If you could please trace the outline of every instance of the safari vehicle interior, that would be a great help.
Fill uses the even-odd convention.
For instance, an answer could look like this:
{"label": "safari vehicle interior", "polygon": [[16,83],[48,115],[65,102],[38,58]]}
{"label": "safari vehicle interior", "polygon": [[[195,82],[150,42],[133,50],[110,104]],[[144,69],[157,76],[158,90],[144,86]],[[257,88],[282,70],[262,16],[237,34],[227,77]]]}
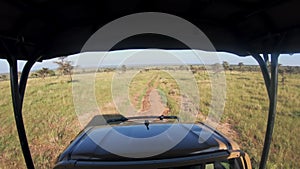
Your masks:
{"label": "safari vehicle interior", "polygon": [[[157,0],[151,1],[123,1],[67,0],[63,1],[57,0],[0,0],[1,13],[0,32],[0,58],[7,60],[10,66],[10,77],[13,109],[20,142],[27,167],[31,169],[34,167],[27,139],[22,116],[22,107],[28,75],[34,63],[48,59],[78,53],[88,38],[97,30],[110,21],[126,15],[141,12],[162,12],[182,17],[195,25],[205,33],[212,43],[217,51],[230,52],[242,57],[251,55],[256,59],[260,66],[268,93],[269,103],[268,121],[265,136],[264,146],[260,164],[260,169],[266,168],[276,113],[276,109],[278,66],[278,58],[280,54],[292,54],[300,52],[300,15],[298,11],[300,7],[300,1],[296,0],[231,0],[227,1],[219,0],[182,0],[162,1]],[[135,36],[124,40],[119,44],[110,50],[158,48],[165,49],[187,49],[183,44],[171,42],[167,37],[150,34]],[[17,63],[18,59],[27,61],[19,81]],[[103,51],[106,42],[102,42],[103,48],[99,47],[98,51]],[[271,62],[270,72],[267,68],[267,61]],[[155,40],[155,44],[151,43]]]}

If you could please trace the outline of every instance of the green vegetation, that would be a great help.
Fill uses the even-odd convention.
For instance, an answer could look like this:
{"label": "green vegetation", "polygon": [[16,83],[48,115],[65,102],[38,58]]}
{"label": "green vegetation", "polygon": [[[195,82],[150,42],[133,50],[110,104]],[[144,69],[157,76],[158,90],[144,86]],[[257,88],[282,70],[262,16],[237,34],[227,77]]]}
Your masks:
{"label": "green vegetation", "polygon": [[58,61],[53,62],[56,63],[58,66],[58,70],[60,73],[60,75],[69,75],[70,79],[71,82],[72,80],[72,73],[73,73],[72,71],[74,67],[71,65],[71,61],[66,60],[67,57],[60,57],[59,56]]}
{"label": "green vegetation", "polygon": [[[77,134],[82,128],[78,120],[73,106],[72,89],[72,83],[79,83],[75,81],[70,82],[68,76],[63,76],[59,77],[49,77],[42,80],[39,78],[32,78],[28,80],[28,87],[25,95],[23,113],[30,146],[36,168],[49,168],[53,167],[55,159]],[[237,136],[232,137],[240,146],[244,150],[251,156],[254,168],[257,168],[261,153],[266,125],[268,109],[268,99],[261,73],[256,71],[250,72],[247,66],[241,64],[231,71],[226,72],[226,83],[227,91],[225,109],[222,118],[221,123],[229,123],[232,128],[238,133]],[[268,168],[300,168],[300,144],[297,142],[300,137],[300,74],[290,73],[285,73],[284,86],[279,82],[277,115],[275,130],[269,159]],[[25,168],[24,162],[18,140],[13,115],[10,92],[9,81],[0,81],[1,98],[0,103],[0,168]],[[159,93],[164,99],[172,114],[178,112],[180,99],[178,96],[180,92],[175,80],[168,73],[157,70],[148,70],[137,73],[132,80],[129,87],[129,97],[136,108],[140,109],[141,101],[145,94],[149,86],[159,89]],[[111,92],[111,84],[114,72],[104,71],[106,72],[97,73],[95,83],[97,101],[102,113],[109,113],[116,112],[113,102]],[[207,73],[203,70],[194,66],[193,73],[198,84],[200,96],[199,110],[205,117],[209,114],[209,110],[211,101],[211,86],[210,79]]]}
{"label": "green vegetation", "polygon": [[[179,92],[178,87],[174,78],[170,76],[167,72],[157,70],[153,70],[149,71],[150,70],[147,71],[138,73],[132,80],[129,89],[129,93],[130,98],[133,103],[133,104],[137,110],[141,109],[142,101],[142,100],[147,93],[146,93],[148,88],[153,88],[158,89],[159,93],[164,104],[166,104],[168,108],[169,108],[172,115],[178,114],[180,107],[179,103],[180,101],[178,97]],[[178,91],[177,93],[175,92]]]}
{"label": "green vegetation", "polygon": [[43,66],[43,68],[33,73],[31,73],[31,77],[41,77],[43,79],[46,77],[51,76],[55,76],[55,71],[48,69],[50,68],[44,68]]}
{"label": "green vegetation", "polygon": [[[252,157],[252,162],[255,168],[257,169],[263,145],[265,131],[267,119],[268,107],[269,104],[267,94],[261,74],[250,72],[239,73],[236,72],[226,75],[227,81],[227,99],[223,120],[229,122],[239,134],[239,137],[233,139]],[[286,75],[287,81],[284,87],[279,84],[278,93],[278,97],[277,114],[273,140],[271,147],[269,162],[267,168],[299,168],[300,164],[298,159],[300,156],[300,146],[297,141],[300,136],[300,125],[299,116],[294,115],[300,110],[300,103],[297,99],[300,95],[300,89],[298,84],[300,83],[299,75]]]}
{"label": "green vegetation", "polygon": [[[31,150],[36,168],[49,168],[53,166],[54,161],[57,156],[71,140],[80,130],[80,128],[72,103],[72,84],[64,82],[67,79],[49,77],[42,80],[38,78],[29,79],[24,102],[23,114],[25,125],[27,132]],[[9,81],[0,82],[1,97],[0,104],[0,120],[1,135],[0,146],[0,168],[25,168],[25,164],[22,155],[17,135],[13,114],[10,92]]]}
{"label": "green vegetation", "polygon": [[4,81],[7,80],[7,75],[5,74],[0,74],[0,81]]}

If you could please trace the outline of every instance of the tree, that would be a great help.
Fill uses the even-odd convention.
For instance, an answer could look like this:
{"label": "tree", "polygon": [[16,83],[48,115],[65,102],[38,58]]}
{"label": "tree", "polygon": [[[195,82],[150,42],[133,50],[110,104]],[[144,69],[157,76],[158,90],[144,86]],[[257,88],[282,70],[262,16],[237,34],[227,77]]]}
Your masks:
{"label": "tree", "polygon": [[281,82],[283,87],[284,87],[286,78],[285,75],[285,70],[283,66],[281,65],[283,64],[278,64],[278,72],[281,76]]}
{"label": "tree", "polygon": [[49,70],[48,72],[48,76],[55,76],[55,71],[53,70]]}
{"label": "tree", "polygon": [[242,62],[240,62],[238,63],[239,69],[240,71],[244,70],[242,69],[244,65],[244,63]]}
{"label": "tree", "polygon": [[1,75],[0,76],[0,80],[4,81],[7,80],[7,75],[3,74]]}
{"label": "tree", "polygon": [[287,66],[287,68],[286,72],[289,73],[290,76],[293,72],[292,71],[292,66]]}
{"label": "tree", "polygon": [[230,66],[228,62],[227,61],[223,61],[223,64],[222,64],[225,71],[229,69]]}
{"label": "tree", "polygon": [[121,68],[121,70],[123,73],[126,72],[127,68],[125,65],[122,65]]}
{"label": "tree", "polygon": [[46,76],[48,76],[50,72],[48,68],[43,67],[43,68],[37,71],[37,75],[38,74],[40,78],[41,76],[43,80]]}
{"label": "tree", "polygon": [[71,65],[71,61],[64,60],[67,58],[65,57],[59,57],[57,62],[56,60],[54,63],[58,64],[59,68],[58,66],[58,70],[60,73],[60,75],[69,75],[70,79],[71,82],[72,80],[72,71],[74,67]]}
{"label": "tree", "polygon": [[196,66],[195,68],[193,65],[190,65],[190,72],[191,70],[193,74],[196,74],[197,72]]}
{"label": "tree", "polygon": [[30,77],[34,78],[38,78],[39,76],[40,75],[36,72],[32,72],[34,73],[31,73]]}
{"label": "tree", "polygon": [[214,73],[218,73],[222,71],[223,69],[222,70],[222,65],[220,63],[216,63],[210,66],[210,67]]}

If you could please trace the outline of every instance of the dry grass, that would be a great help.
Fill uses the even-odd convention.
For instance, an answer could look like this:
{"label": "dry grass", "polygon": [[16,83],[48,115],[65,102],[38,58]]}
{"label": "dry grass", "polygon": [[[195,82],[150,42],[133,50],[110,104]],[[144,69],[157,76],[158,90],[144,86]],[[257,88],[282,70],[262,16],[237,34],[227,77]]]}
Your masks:
{"label": "dry grass", "polygon": [[[67,82],[68,78],[29,79],[24,104],[24,118],[30,146],[36,168],[49,168],[53,167],[54,161],[59,154],[77,134],[82,128],[77,118],[73,104],[72,91],[72,83]],[[228,72],[226,75],[226,83],[227,91],[225,108],[221,122],[233,129],[235,133],[231,136],[252,158],[253,166],[257,167],[263,144],[263,140],[265,131],[268,107],[268,100],[267,95],[261,74],[257,72]],[[300,104],[299,100],[300,94],[300,75],[293,74],[286,77],[285,86],[279,86],[278,104],[275,130],[269,159],[268,168],[300,168],[300,144],[297,142],[300,137]],[[11,102],[10,90],[8,81],[1,81],[0,86],[1,95],[0,106],[0,168],[25,168],[24,162],[20,148],[15,127]],[[138,108],[143,97],[147,89],[147,84],[154,75],[160,77],[157,77],[159,83],[157,87],[165,99],[166,103],[171,110],[175,111],[179,108],[178,98],[174,92],[178,94],[176,83],[170,76],[164,73],[152,72],[137,74],[133,80],[129,88],[130,98]],[[102,114],[106,112],[110,114],[116,112],[113,103],[111,93],[111,79],[114,73],[98,73],[96,77],[96,98]],[[195,76],[201,96],[199,106],[201,111],[205,117],[209,114],[209,109],[211,101],[211,86],[209,77],[203,72],[196,72]]]}

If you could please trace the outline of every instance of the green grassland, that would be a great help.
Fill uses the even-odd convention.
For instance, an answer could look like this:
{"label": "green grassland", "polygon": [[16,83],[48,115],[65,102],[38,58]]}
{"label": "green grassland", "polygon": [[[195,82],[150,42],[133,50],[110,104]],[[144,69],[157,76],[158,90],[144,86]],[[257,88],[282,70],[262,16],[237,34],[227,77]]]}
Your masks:
{"label": "green grassland", "polygon": [[[73,103],[72,90],[72,84],[81,82],[68,82],[68,77],[48,77],[44,79],[38,78],[32,78],[28,80],[28,87],[25,95],[23,113],[28,139],[34,162],[37,168],[52,168],[56,158],[59,154],[72,140],[82,128],[78,120]],[[241,149],[245,150],[251,157],[254,168],[257,168],[261,153],[266,125],[268,109],[268,98],[262,77],[259,72],[241,72],[234,71],[230,72],[226,72],[226,98],[225,109],[220,123],[228,123],[239,134],[232,138],[240,145]],[[268,168],[300,168],[300,144],[297,142],[300,137],[300,74],[289,74],[285,76],[285,86],[279,83],[278,94],[278,101],[276,122],[273,140],[269,159]],[[25,166],[20,147],[15,126],[11,101],[9,81],[0,81],[0,88],[1,97],[0,102],[0,169],[11,168],[25,168]],[[180,92],[175,80],[168,73],[155,70],[141,71],[131,80],[129,87],[129,97],[136,109],[140,109],[142,99],[146,93],[147,89],[151,86],[159,89],[162,99],[170,109],[170,113],[176,114],[180,106],[178,96]],[[102,113],[115,113],[116,111],[113,101],[111,91],[111,83],[114,76],[114,72],[97,73],[95,83],[95,93],[98,104]],[[198,70],[194,75],[198,85],[200,96],[199,111],[208,116],[211,100],[211,89],[212,89],[207,72]]]}

